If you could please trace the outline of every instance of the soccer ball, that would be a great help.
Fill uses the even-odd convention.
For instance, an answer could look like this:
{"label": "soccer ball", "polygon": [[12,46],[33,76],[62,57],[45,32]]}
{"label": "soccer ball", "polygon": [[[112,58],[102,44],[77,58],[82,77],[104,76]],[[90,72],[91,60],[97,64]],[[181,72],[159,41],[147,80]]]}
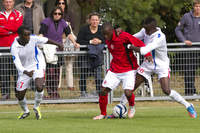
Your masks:
{"label": "soccer ball", "polygon": [[125,105],[121,104],[117,104],[113,109],[113,115],[117,118],[121,118],[119,119],[124,118],[125,118],[127,114],[127,109]]}

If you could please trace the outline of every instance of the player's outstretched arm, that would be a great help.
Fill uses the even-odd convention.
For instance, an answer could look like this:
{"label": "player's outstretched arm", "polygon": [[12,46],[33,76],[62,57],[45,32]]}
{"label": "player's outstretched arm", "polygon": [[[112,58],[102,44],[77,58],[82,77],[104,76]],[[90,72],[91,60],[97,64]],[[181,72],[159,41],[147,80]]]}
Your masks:
{"label": "player's outstretched arm", "polygon": [[136,47],[136,46],[129,44],[128,43],[127,48],[135,51],[135,52],[139,52],[140,54],[140,47]]}
{"label": "player's outstretched arm", "polygon": [[[140,52],[141,48],[144,48],[142,47],[137,47],[133,45],[129,44],[128,43],[127,48],[135,51],[136,52],[142,53]],[[145,57],[147,61],[148,59],[149,62],[153,62],[153,57],[151,56],[152,55],[147,53]]]}
{"label": "player's outstretched arm", "polygon": [[60,50],[63,50],[64,46],[61,44],[56,42],[56,41],[49,39],[48,39],[47,43],[53,44],[59,47]]}

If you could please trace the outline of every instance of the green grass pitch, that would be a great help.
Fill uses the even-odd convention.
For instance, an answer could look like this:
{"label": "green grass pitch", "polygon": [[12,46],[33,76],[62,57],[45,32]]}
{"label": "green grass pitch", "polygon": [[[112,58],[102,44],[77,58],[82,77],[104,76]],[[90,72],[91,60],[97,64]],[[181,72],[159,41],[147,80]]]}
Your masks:
{"label": "green grass pitch", "polygon": [[[97,115],[100,113],[98,104],[93,104],[89,103],[85,104],[45,104],[41,105],[42,116],[42,120],[36,120],[34,113],[32,110],[32,104],[29,107],[31,111],[31,115],[27,118],[23,120],[17,120],[17,116],[21,111],[18,105],[0,105],[0,133],[200,133],[200,120],[199,116],[200,108],[200,102],[196,102],[192,101],[198,113],[198,118],[194,119],[190,118],[187,112],[183,106],[179,104],[172,102],[136,102],[136,113],[133,119],[116,119],[92,120],[93,116]],[[108,113],[111,113],[112,109],[116,103],[108,105]]]}

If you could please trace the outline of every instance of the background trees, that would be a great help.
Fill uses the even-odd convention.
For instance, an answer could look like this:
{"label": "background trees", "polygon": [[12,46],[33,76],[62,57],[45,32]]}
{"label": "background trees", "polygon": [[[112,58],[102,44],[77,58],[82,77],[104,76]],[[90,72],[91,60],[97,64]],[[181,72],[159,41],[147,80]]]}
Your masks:
{"label": "background trees", "polygon": [[[162,29],[162,31],[166,34],[168,43],[169,42],[176,42],[176,38],[175,35],[174,30],[178,22],[183,14],[188,11],[192,8],[191,6],[192,0],[68,0],[69,4],[69,10],[70,10],[74,13],[74,17],[76,24],[76,29],[75,33],[78,33],[79,29],[80,26],[86,23],[87,14],[93,11],[99,12],[102,16],[102,20],[105,21],[110,21],[114,24],[118,24],[119,25],[126,31],[132,34],[138,31],[141,27],[141,23],[144,18],[148,16],[152,16],[156,18],[158,22],[158,24]],[[46,14],[49,14],[49,12],[54,5],[54,0],[35,0],[42,3],[47,2],[49,3],[47,7],[46,8]],[[16,0],[16,2],[23,1],[21,0]],[[3,0],[0,0],[1,4]],[[3,6],[1,5],[0,5],[1,8]]]}
{"label": "background trees", "polygon": [[117,24],[121,26],[126,31],[132,34],[136,32],[141,28],[141,24],[142,20],[148,16],[152,16],[156,18],[158,22],[158,24],[162,29],[162,31],[166,34],[168,43],[169,42],[176,42],[176,39],[174,31],[175,28],[182,15],[186,12],[188,12],[192,8],[191,6],[192,0],[76,0],[79,5],[81,8],[82,17],[81,19],[81,23],[83,23],[85,19],[86,14],[87,14],[92,11],[96,11],[100,13],[101,13],[103,21],[110,21],[114,24]]}

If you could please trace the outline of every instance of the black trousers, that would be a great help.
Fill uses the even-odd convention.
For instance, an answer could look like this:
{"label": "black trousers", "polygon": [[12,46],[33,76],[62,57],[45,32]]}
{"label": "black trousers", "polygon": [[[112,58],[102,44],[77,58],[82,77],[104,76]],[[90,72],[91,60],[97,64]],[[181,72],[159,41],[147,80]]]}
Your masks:
{"label": "black trousers", "polygon": [[99,93],[101,88],[102,82],[102,66],[98,66],[97,68],[93,69],[88,68],[84,68],[84,67],[79,70],[81,70],[80,77],[79,85],[80,89],[81,92],[86,91],[84,92],[88,91],[85,89],[87,88],[86,85],[86,81],[87,77],[92,75],[93,76],[95,77],[96,88],[96,92]]}
{"label": "black trousers", "polygon": [[182,56],[183,56],[183,62],[182,60],[183,66],[184,77],[185,91],[185,95],[192,95],[196,93],[195,82],[195,77],[196,73],[195,75],[197,68],[198,70],[199,64],[199,53],[196,52],[198,51],[191,51],[187,52],[184,52]]}

